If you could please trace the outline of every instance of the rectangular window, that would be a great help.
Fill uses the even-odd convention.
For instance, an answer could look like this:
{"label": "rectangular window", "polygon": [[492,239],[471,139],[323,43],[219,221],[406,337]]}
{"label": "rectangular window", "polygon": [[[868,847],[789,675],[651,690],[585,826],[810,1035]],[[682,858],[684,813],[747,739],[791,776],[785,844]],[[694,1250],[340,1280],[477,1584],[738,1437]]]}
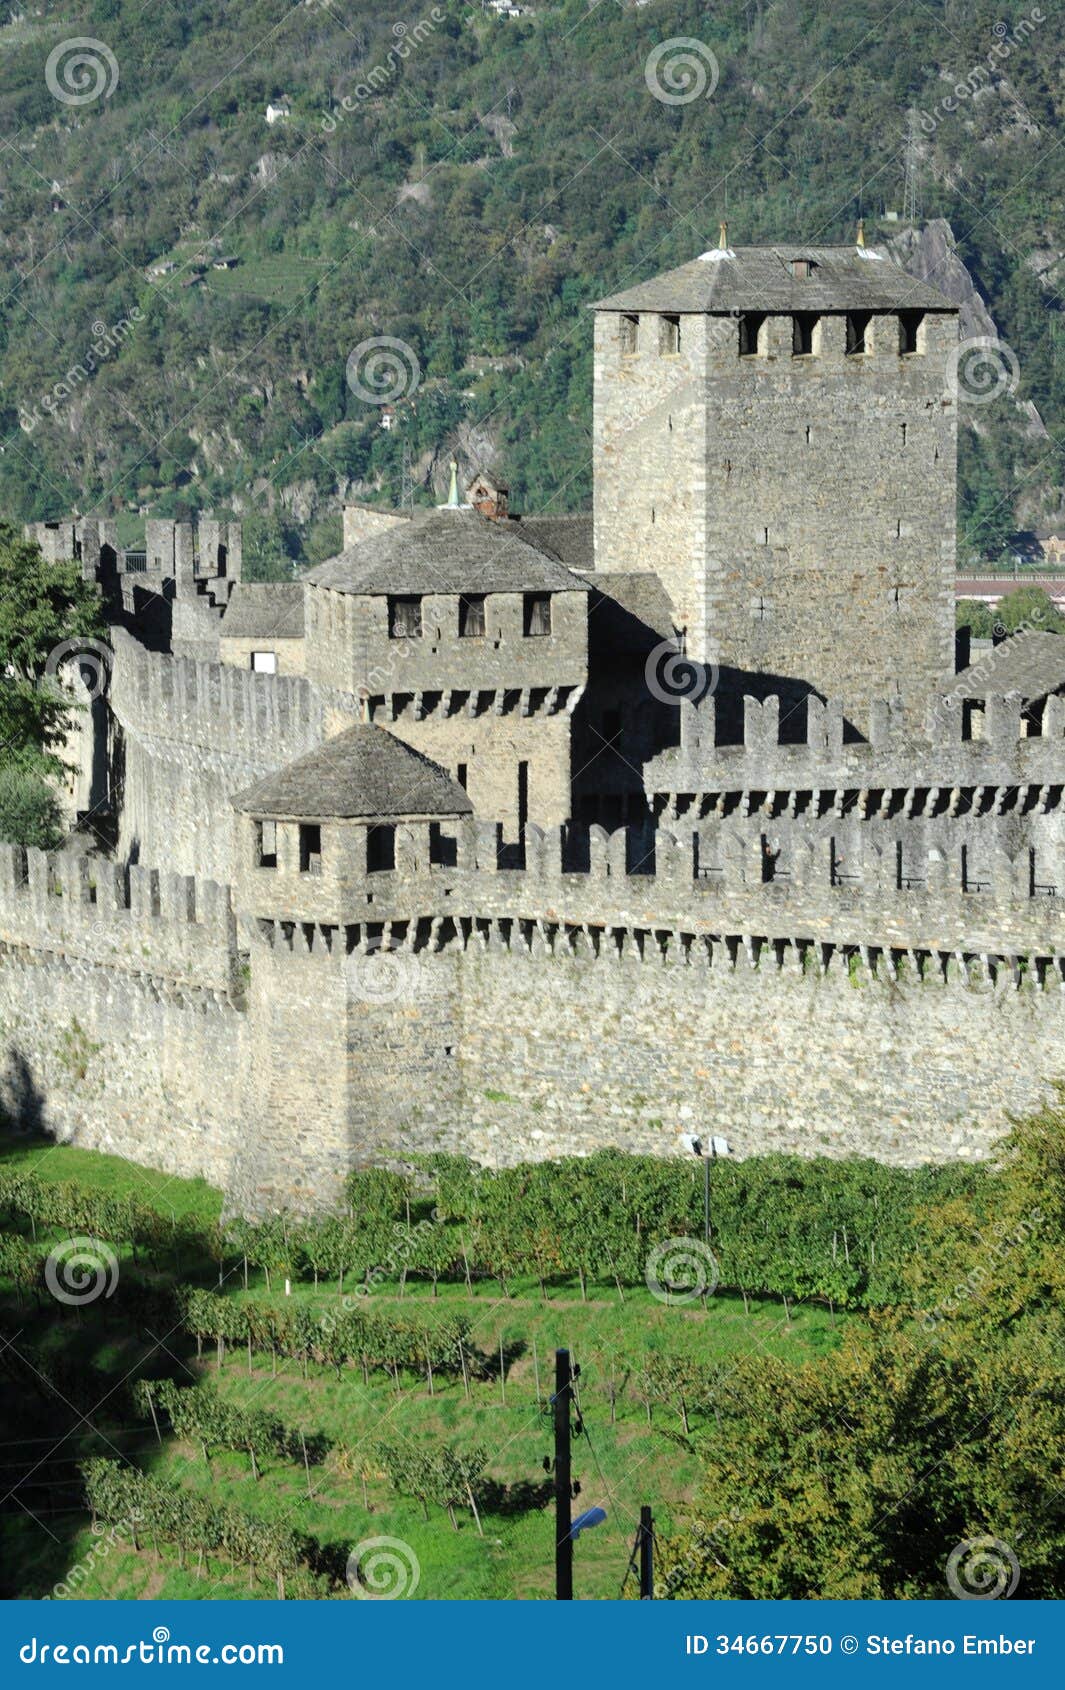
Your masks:
{"label": "rectangular window", "polygon": [[919,311],[902,311],[899,317],[899,350],[901,355],[912,355],[919,352],[919,334],[923,320],[923,313]]}
{"label": "rectangular window", "polygon": [[369,827],[367,835],[367,869],[369,873],[392,871],[395,867],[395,827],[386,825]]}
{"label": "rectangular window", "polygon": [[623,355],[635,354],[638,348],[638,327],[639,319],[637,315],[622,314],[619,321],[619,336],[620,348]]}
{"label": "rectangular window", "polygon": [[523,835],[529,820],[529,763],[525,761],[519,761],[518,768],[518,783],[517,798],[519,838]]}
{"label": "rectangular window", "polygon": [[463,791],[468,791],[468,765],[464,762],[457,764],[456,775],[456,780]]}
{"label": "rectangular window", "polygon": [[756,356],[764,345],[764,327],[766,320],[766,313],[742,313],[739,320],[739,356]]}
{"label": "rectangular window", "polygon": [[817,314],[808,312],[798,312],[793,315],[792,350],[793,356],[805,356],[812,355],[814,351],[816,329],[819,321]]}
{"label": "rectangular window", "polygon": [[852,356],[865,354],[869,349],[868,334],[872,313],[864,312],[848,312],[846,316],[846,355]]}
{"label": "rectangular window", "polygon": [[482,638],[486,632],[485,609],[485,595],[463,595],[459,601],[459,635],[464,638]]}
{"label": "rectangular window", "polygon": [[407,638],[420,637],[422,632],[422,602],[419,596],[390,596],[388,600],[389,634],[391,638]]}
{"label": "rectangular window", "polygon": [[430,845],[429,860],[432,865],[453,868],[457,866],[457,840],[455,836],[444,833],[439,822],[430,823],[429,836]]}
{"label": "rectangular window", "polygon": [[251,652],[251,670],[256,673],[277,674],[277,657],[274,651],[259,650]]}
{"label": "rectangular window", "polygon": [[321,828],[319,824],[301,824],[299,826],[299,868],[301,873],[316,875],[321,874]]}
{"label": "rectangular window", "polygon": [[661,355],[674,355],[680,352],[680,319],[678,315],[666,314],[660,317],[659,351]]}
{"label": "rectangular window", "polygon": [[537,594],[527,593],[524,597],[524,637],[537,637],[551,635],[551,598],[549,594]]}
{"label": "rectangular window", "polygon": [[271,820],[260,820],[255,822],[255,862],[257,867],[265,869],[277,869],[277,829],[276,822]]}

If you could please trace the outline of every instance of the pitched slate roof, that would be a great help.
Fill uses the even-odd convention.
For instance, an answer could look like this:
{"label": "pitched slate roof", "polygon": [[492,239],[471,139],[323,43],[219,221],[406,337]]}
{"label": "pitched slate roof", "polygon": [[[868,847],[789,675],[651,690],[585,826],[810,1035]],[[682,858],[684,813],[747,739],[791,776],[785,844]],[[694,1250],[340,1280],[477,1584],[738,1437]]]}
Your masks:
{"label": "pitched slate roof", "polygon": [[467,509],[438,509],[362,541],[311,571],[305,579],[315,585],[357,594],[442,594],[538,591],[587,591],[586,583],[553,558],[521,538],[519,524],[494,521]]}
{"label": "pitched slate roof", "polygon": [[451,816],[473,813],[465,791],[439,766],[382,728],[360,722],[232,798],[236,809],[269,818],[310,820],[414,816]]}
{"label": "pitched slate roof", "polygon": [[1065,635],[1027,630],[1009,637],[976,658],[970,667],[949,679],[949,689],[955,695],[975,698],[1019,692],[1025,700],[1036,700],[1065,686]]}
{"label": "pitched slate roof", "polygon": [[240,582],[235,584],[220,628],[221,638],[250,637],[301,638],[304,634],[304,589],[302,583],[250,583]]}
{"label": "pitched slate roof", "polygon": [[518,520],[518,534],[528,543],[570,568],[582,570],[594,569],[593,520],[591,513],[522,516]]}
{"label": "pitched slate roof", "polygon": [[[879,251],[853,246],[806,246],[799,244],[713,250],[672,270],[597,302],[592,309],[631,312],[726,313],[736,310],[761,310],[769,312],[915,309],[947,312],[958,310],[940,291],[908,274]],[[792,259],[810,259],[815,267],[807,278],[793,276],[789,263]]]}
{"label": "pitched slate roof", "polygon": [[651,572],[599,572],[590,577],[589,634],[591,643],[597,652],[648,650],[664,639],[673,640],[675,630],[672,604],[659,577]]}

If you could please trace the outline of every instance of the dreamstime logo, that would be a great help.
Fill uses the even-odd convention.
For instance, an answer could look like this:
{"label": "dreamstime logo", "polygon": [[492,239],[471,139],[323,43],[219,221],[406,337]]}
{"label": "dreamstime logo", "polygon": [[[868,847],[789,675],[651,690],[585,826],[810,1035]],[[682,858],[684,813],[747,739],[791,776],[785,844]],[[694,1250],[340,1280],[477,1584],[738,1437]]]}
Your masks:
{"label": "dreamstime logo", "polygon": [[93,1536],[104,1541],[92,1545],[88,1553],[67,1572],[63,1580],[53,1587],[50,1600],[70,1600],[90,1578],[100,1563],[108,1557],[114,1547],[123,1540],[129,1542],[134,1538],[136,1528],[143,1520],[143,1513],[135,1508],[121,1521],[109,1526],[105,1521],[98,1519],[93,1522],[91,1529]]}
{"label": "dreamstime logo", "polygon": [[101,319],[92,323],[93,340],[81,360],[66,370],[61,378],[52,384],[51,388],[40,395],[39,404],[28,410],[20,405],[19,423],[25,433],[31,433],[44,419],[42,411],[53,419],[64,403],[73,396],[95,376],[101,364],[117,353],[144,315],[138,306],[133,306],[127,315],[108,326]]}
{"label": "dreamstime logo", "polygon": [[365,952],[351,952],[344,967],[353,996],[370,1005],[380,1005],[413,999],[418,995],[422,982],[421,964],[407,947],[393,948],[383,941],[375,941]]}
{"label": "dreamstime logo", "polygon": [[90,701],[102,696],[106,689],[113,661],[113,651],[105,642],[92,638],[70,638],[53,648],[46,661],[45,674],[53,683],[60,684],[60,670],[69,665],[76,665]]}
{"label": "dreamstime logo", "polygon": [[72,106],[87,105],[100,98],[107,99],[113,94],[119,79],[119,66],[114,54],[106,44],[94,38],[76,37],[60,42],[48,56],[45,68],[46,85],[54,97],[62,103]]}
{"label": "dreamstime logo", "polygon": [[347,1582],[354,1595],[360,1599],[393,1600],[412,1597],[420,1582],[420,1564],[412,1548],[405,1541],[382,1535],[359,1542],[349,1557],[346,1569]]}
{"label": "dreamstime logo", "polygon": [[655,1246],[648,1258],[645,1269],[645,1278],[648,1288],[655,1299],[671,1306],[692,1303],[716,1291],[720,1276],[719,1264],[709,1246],[700,1240],[689,1237],[673,1237]]}
{"label": "dreamstime logo", "polygon": [[718,684],[718,670],[716,665],[702,665],[689,658],[672,640],[662,640],[648,655],[645,665],[645,684],[656,701],[677,706],[686,703],[696,704],[715,692]]}
{"label": "dreamstime logo", "polygon": [[945,391],[950,397],[968,405],[985,405],[995,402],[1004,392],[1015,393],[1020,377],[1019,363],[1013,350],[1002,340],[987,335],[962,341],[952,352],[948,360]]}
{"label": "dreamstime logo", "polygon": [[420,384],[421,368],[417,355],[406,342],[392,336],[378,336],[362,342],[349,354],[346,366],[346,380],[353,393],[364,402],[382,405],[413,396]]}
{"label": "dreamstime logo", "polygon": [[80,1236],[62,1241],[53,1248],[45,1262],[44,1279],[48,1290],[57,1301],[74,1306],[82,1306],[113,1295],[119,1279],[119,1262],[113,1250],[99,1239]]}
{"label": "dreamstime logo", "polygon": [[1012,1549],[999,1538],[986,1536],[960,1542],[952,1551],[946,1565],[947,1584],[955,1597],[962,1600],[993,1600],[1012,1596],[1020,1580],[1020,1564]]}
{"label": "dreamstime logo", "polygon": [[410,57],[412,46],[419,46],[445,18],[446,14],[440,7],[434,6],[428,18],[421,19],[413,27],[401,20],[393,24],[392,31],[395,42],[386,55],[384,62],[376,65],[367,73],[365,80],[356,84],[354,91],[345,94],[336,107],[322,117],[321,125],[326,134],[335,132],[344,115],[356,109],[358,105],[378,94],[391,83],[403,62]]}
{"label": "dreamstime logo", "polygon": [[679,37],[670,39],[656,46],[647,58],[644,69],[645,82],[651,94],[662,103],[669,105],[686,105],[702,97],[709,99],[717,87],[720,72],[716,56],[706,44],[694,38]]}

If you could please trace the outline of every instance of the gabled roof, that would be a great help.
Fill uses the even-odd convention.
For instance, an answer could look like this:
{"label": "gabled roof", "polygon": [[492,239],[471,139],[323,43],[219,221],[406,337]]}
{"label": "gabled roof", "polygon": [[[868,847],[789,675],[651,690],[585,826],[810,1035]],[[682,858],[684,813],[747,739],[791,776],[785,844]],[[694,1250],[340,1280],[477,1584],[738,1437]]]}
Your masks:
{"label": "gabled roof", "polygon": [[586,584],[564,566],[520,537],[521,525],[488,519],[472,511],[449,508],[435,510],[364,540],[314,569],[304,578],[314,585],[356,594],[445,594],[537,591],[587,591]]}
{"label": "gabled roof", "polygon": [[967,669],[949,678],[949,689],[954,695],[978,698],[1018,693],[1027,701],[1037,700],[1065,686],[1065,635],[1031,630],[1010,636],[991,649],[981,653]]}
{"label": "gabled roof", "polygon": [[661,579],[653,572],[597,572],[590,577],[589,634],[591,644],[596,653],[645,651],[664,640],[673,640],[675,636],[673,607]]}
{"label": "gabled roof", "polygon": [[235,809],[268,818],[321,820],[354,818],[454,816],[473,813],[465,791],[439,766],[382,728],[360,722],[232,798]]}
{"label": "gabled roof", "polygon": [[220,632],[222,638],[247,637],[299,638],[304,636],[304,591],[302,583],[255,583],[239,582],[234,585],[229,603],[221,623]]}
{"label": "gabled roof", "polygon": [[519,535],[528,543],[570,568],[590,571],[594,566],[593,519],[591,513],[525,515],[517,519]]}
{"label": "gabled roof", "polygon": [[[763,310],[768,312],[919,309],[954,313],[959,308],[927,283],[914,278],[876,249],[853,246],[806,246],[800,244],[714,249],[672,270],[597,302],[592,309],[633,312],[644,310],[688,313],[727,313],[734,310]],[[794,277],[789,264],[793,259],[808,259],[814,268],[808,277]]]}

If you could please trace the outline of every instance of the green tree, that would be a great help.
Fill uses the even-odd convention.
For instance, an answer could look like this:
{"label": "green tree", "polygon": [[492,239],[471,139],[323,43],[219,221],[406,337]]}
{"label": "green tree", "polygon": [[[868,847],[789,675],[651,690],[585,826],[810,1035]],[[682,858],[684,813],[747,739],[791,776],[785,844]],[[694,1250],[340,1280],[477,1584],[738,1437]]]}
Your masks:
{"label": "green tree", "polygon": [[64,768],[60,750],[77,706],[57,671],[62,659],[105,634],[96,587],[84,581],[76,561],[47,561],[36,544],[26,541],[12,525],[0,522],[0,766],[17,767],[59,777]]}

